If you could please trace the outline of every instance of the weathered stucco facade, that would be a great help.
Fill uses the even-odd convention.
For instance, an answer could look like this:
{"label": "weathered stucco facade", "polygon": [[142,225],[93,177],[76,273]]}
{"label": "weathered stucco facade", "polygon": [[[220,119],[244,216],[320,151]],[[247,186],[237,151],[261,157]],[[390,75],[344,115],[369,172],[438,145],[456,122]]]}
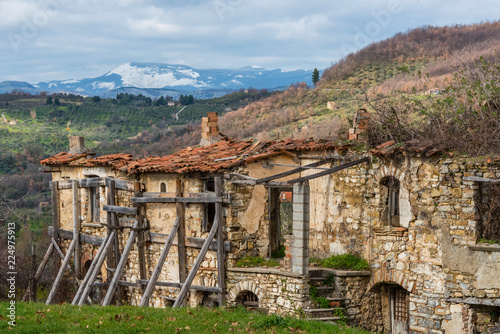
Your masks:
{"label": "weathered stucco facade", "polygon": [[[148,203],[138,206],[133,198],[139,196],[173,197],[182,184],[182,198],[212,192],[207,182],[215,176],[223,176],[221,213],[225,246],[223,294],[227,305],[246,304],[274,313],[297,316],[327,313],[322,317],[328,320],[345,316],[348,323],[382,333],[499,333],[500,295],[500,246],[477,243],[484,235],[485,218],[482,205],[491,199],[482,184],[495,184],[500,177],[500,165],[409,147],[402,147],[389,143],[369,152],[354,152],[347,148],[295,142],[286,149],[242,153],[241,158],[232,153],[217,152],[217,158],[202,156],[202,160],[212,160],[217,167],[212,170],[169,170],[158,167],[141,170],[138,166],[151,166],[152,161],[116,158],[95,162],[85,156],[69,161],[47,160],[42,163],[51,167],[54,181],[79,180],[95,177],[128,181],[140,185],[134,191],[116,190],[115,206],[139,208],[140,216],[147,221],[144,243],[133,245],[122,275],[118,298],[123,302],[139,306],[147,281],[152,275],[166,239],[179,215],[178,203]],[[108,232],[109,214],[104,210],[109,190],[105,185],[94,188],[78,187],[80,233],[104,239]],[[194,266],[204,240],[209,237],[209,204],[182,203],[185,231],[186,272]],[[187,305],[218,305],[216,294],[205,288],[218,288],[218,252],[210,248],[203,259],[192,284],[201,288],[191,288]],[[323,258],[344,253],[356,254],[369,262],[371,270],[364,272],[348,272],[309,267],[308,258]],[[294,192],[292,236],[281,236],[275,220],[275,193],[274,189]],[[74,231],[74,189],[59,189],[58,218],[60,229]],[[236,260],[250,256],[269,257],[278,246],[286,246],[285,257],[278,268],[236,268]],[[159,282],[180,283],[178,243],[176,238],[160,273]],[[161,307],[170,306],[179,294],[179,286],[156,286],[149,302],[150,306]],[[334,283],[320,287],[333,309],[319,310],[311,297],[311,284],[328,279]],[[82,243],[78,256],[82,277],[99,249],[99,244]],[[118,214],[120,250],[125,248],[131,229],[126,223],[126,215]],[[114,273],[102,265],[102,282],[109,282]],[[139,248],[144,246],[146,273],[141,273]],[[201,151],[188,151],[184,159],[198,159]],[[269,180],[298,166],[306,166],[289,175]],[[99,221],[93,207],[92,198],[98,198]],[[327,158],[331,159],[317,168],[310,165]],[[353,161],[361,161],[346,169],[342,166]],[[218,144],[211,144],[205,149],[212,150]],[[175,158],[164,158],[166,165]],[[218,165],[229,160],[234,164]],[[320,171],[324,176],[313,178]]]}

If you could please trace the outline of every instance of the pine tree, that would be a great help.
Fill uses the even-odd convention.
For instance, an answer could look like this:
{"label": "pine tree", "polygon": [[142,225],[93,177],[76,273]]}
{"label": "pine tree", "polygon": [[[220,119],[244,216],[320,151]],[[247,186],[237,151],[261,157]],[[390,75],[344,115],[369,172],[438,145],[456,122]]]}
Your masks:
{"label": "pine tree", "polygon": [[316,85],[320,78],[320,74],[317,68],[316,67],[313,71],[312,77],[312,81],[315,86],[316,86]]}

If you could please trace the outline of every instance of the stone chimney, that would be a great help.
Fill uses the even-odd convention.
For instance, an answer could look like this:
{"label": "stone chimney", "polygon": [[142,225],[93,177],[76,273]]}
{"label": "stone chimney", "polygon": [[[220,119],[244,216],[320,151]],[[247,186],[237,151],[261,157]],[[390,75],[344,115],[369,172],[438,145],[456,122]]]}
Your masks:
{"label": "stone chimney", "polygon": [[76,136],[70,136],[69,139],[69,153],[72,154],[79,154],[87,152],[87,150],[85,147],[84,141],[84,137]]}
{"label": "stone chimney", "polygon": [[218,126],[218,117],[216,112],[207,112],[207,117],[203,117],[201,123],[201,137],[200,146],[207,146],[218,142],[224,137],[219,133]]}
{"label": "stone chimney", "polygon": [[349,131],[349,140],[356,140],[363,141],[367,139],[365,133],[369,126],[370,115],[365,108],[361,108],[356,111],[354,118],[353,127]]}

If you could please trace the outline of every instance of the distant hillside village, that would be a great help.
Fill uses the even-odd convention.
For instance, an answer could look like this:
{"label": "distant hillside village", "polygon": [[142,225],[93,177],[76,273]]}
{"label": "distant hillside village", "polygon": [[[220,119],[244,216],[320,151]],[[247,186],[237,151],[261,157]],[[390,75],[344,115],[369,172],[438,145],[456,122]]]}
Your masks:
{"label": "distant hillside village", "polygon": [[[165,156],[137,159],[119,152],[97,157],[86,147],[82,137],[70,137],[70,149],[42,161],[52,175],[52,225],[49,231],[53,239],[45,258],[60,247],[65,255],[47,301],[51,304],[69,263],[81,282],[80,288],[67,299],[75,305],[125,303],[139,306],[162,307],[238,305],[280,315],[302,316],[323,321],[342,321],[379,333],[495,333],[499,330],[500,298],[500,251],[499,206],[500,161],[456,156],[431,145],[416,141],[399,144],[389,141],[370,149],[360,149],[371,124],[372,113],[360,109],[349,132],[351,141],[343,145],[327,140],[291,139],[276,141],[234,140],[219,132],[217,113],[210,113],[202,119],[200,143]],[[333,263],[340,259],[350,259],[343,266]]]}

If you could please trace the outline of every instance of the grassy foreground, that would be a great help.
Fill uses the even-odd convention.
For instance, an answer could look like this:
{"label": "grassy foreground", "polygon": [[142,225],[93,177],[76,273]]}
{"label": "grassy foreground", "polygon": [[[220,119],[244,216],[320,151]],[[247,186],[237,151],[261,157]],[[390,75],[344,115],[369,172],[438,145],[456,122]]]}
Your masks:
{"label": "grassy foreground", "polygon": [[11,327],[8,323],[8,303],[2,302],[0,306],[0,332],[37,333],[198,333],[196,334],[239,332],[260,334],[261,333],[326,333],[369,334],[367,332],[348,327],[296,319],[279,317],[274,315],[269,316],[248,312],[243,309],[210,309],[206,308],[188,309],[163,309],[143,308],[127,306],[118,307],[112,306],[108,307],[88,306],[81,307],[68,305],[47,305],[39,303],[16,303],[16,327]]}

